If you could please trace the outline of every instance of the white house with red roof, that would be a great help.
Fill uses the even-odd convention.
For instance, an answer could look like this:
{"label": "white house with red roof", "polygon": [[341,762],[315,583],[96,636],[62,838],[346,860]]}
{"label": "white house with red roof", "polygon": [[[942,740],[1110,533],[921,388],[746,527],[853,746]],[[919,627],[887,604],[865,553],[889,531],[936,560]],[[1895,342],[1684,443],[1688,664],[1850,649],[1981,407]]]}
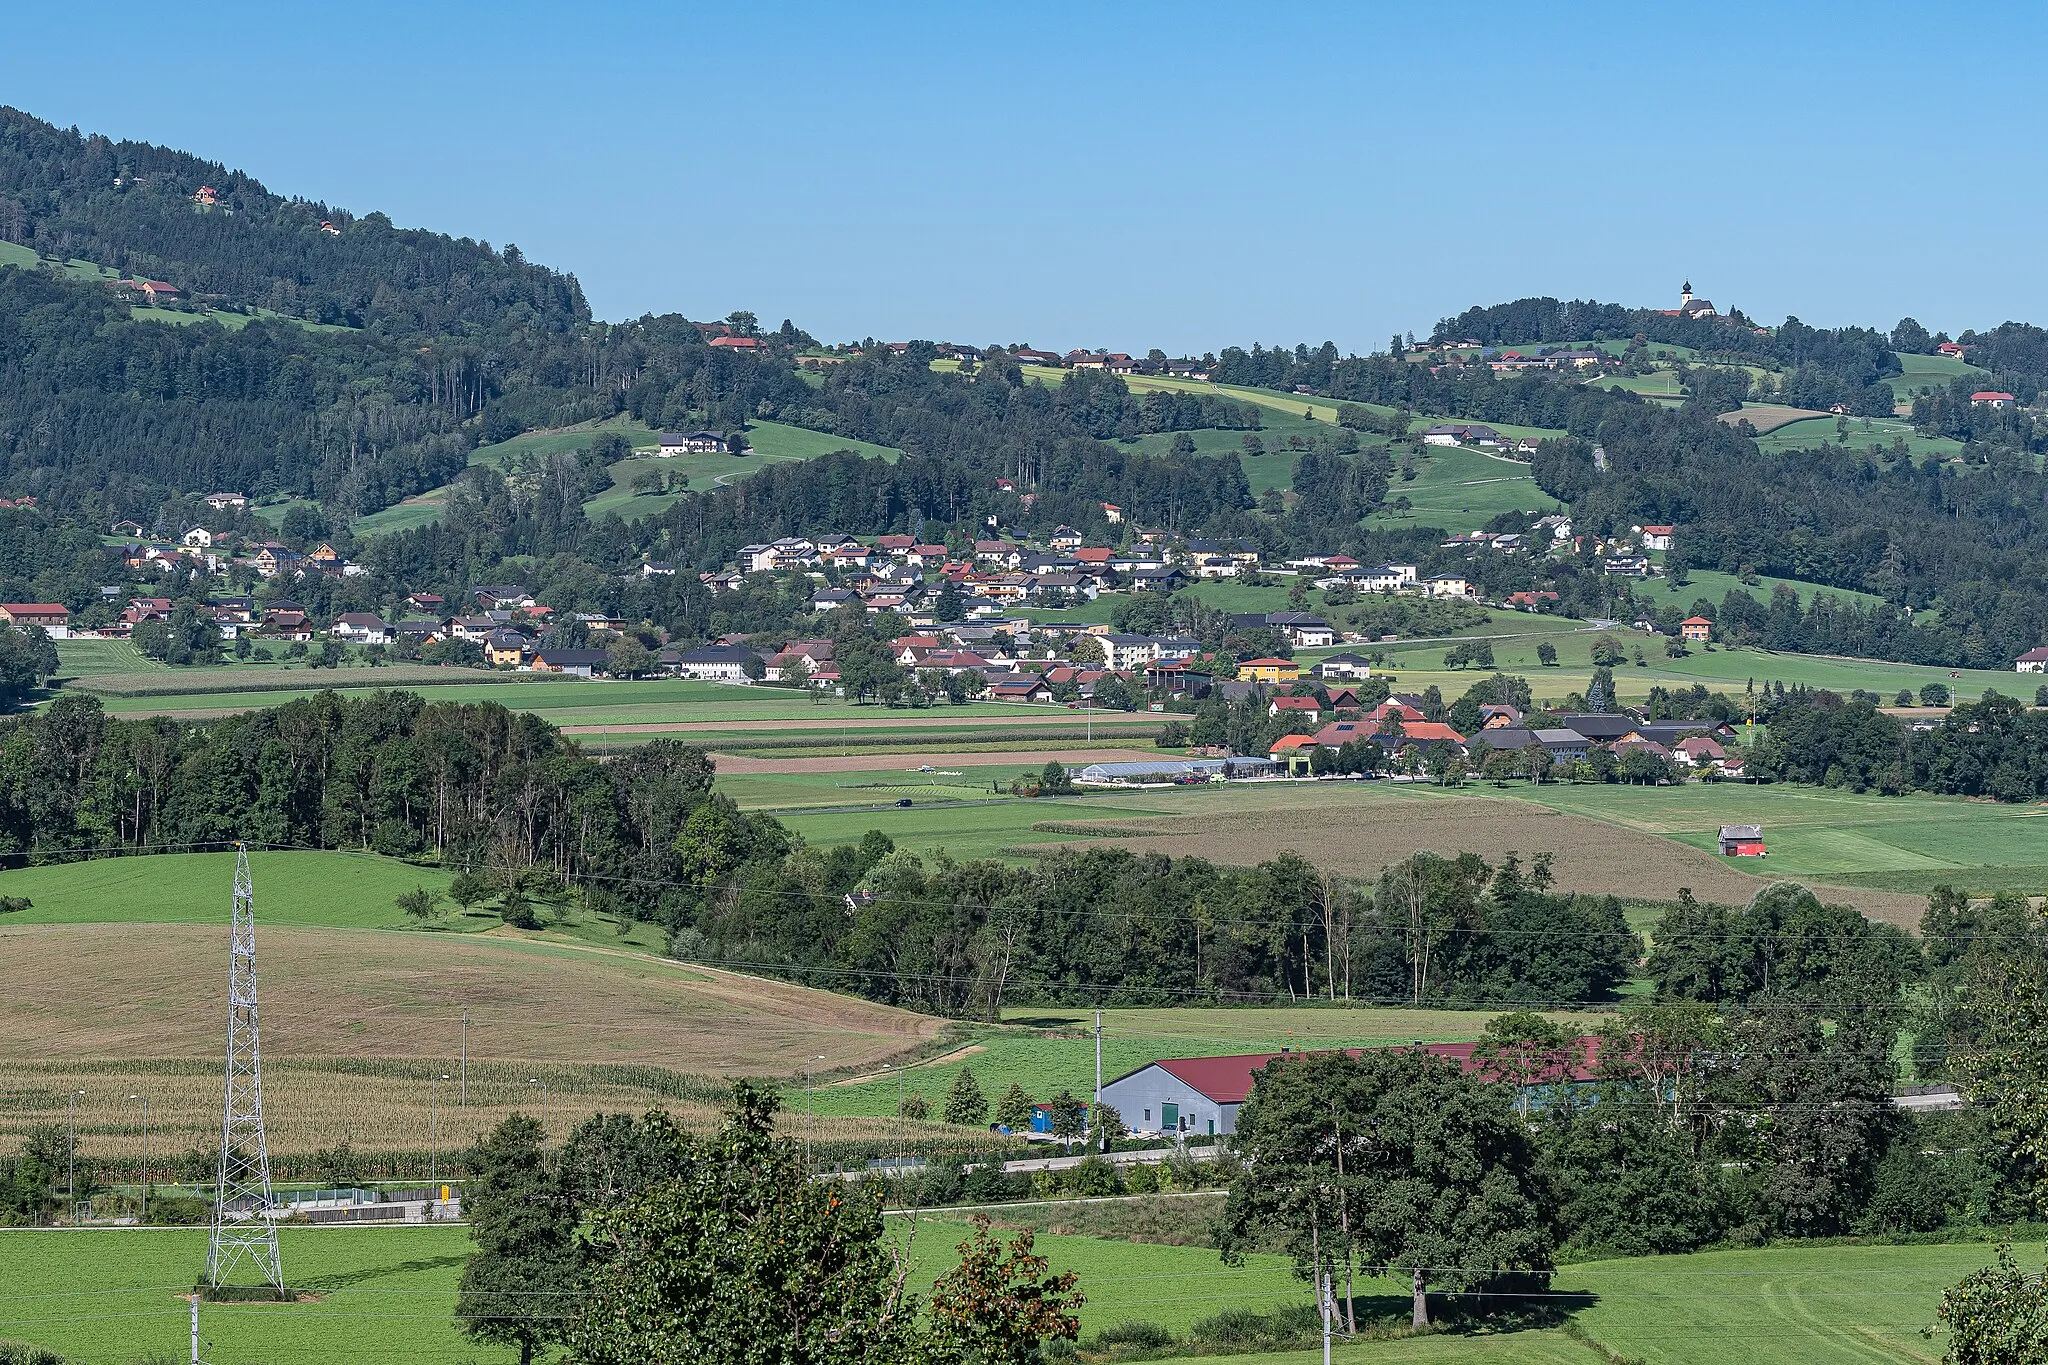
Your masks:
{"label": "white house with red roof", "polygon": [[1985,406],[1997,409],[2013,407],[2017,400],[2014,394],[2003,391],[1984,390],[1973,392],[1969,398],[1973,406]]}
{"label": "white house with red roof", "polygon": [[[2023,653],[2016,661],[2015,668],[2016,672],[2037,674],[2048,673],[2048,647],[2041,647]],[[0,611],[7,610],[0,607]]]}
{"label": "white house with red roof", "polygon": [[0,623],[15,628],[40,627],[53,639],[69,638],[68,626],[70,611],[66,605],[54,603],[0,603]]}
{"label": "white house with red roof", "polygon": [[[1259,1074],[1272,1063],[1311,1054],[1286,1051],[1211,1057],[1159,1059],[1102,1085],[1100,1101],[1115,1108],[1129,1129],[1141,1134],[1223,1136],[1234,1133],[1240,1108],[1251,1094]],[[1543,1084],[1592,1080],[1599,1040],[1584,1035],[1573,1042],[1572,1053]],[[1474,1043],[1420,1044],[1421,1051],[1456,1062],[1465,1072],[1485,1075],[1484,1065],[1473,1058]],[[1362,1049],[1346,1049],[1345,1054],[1356,1058]]]}

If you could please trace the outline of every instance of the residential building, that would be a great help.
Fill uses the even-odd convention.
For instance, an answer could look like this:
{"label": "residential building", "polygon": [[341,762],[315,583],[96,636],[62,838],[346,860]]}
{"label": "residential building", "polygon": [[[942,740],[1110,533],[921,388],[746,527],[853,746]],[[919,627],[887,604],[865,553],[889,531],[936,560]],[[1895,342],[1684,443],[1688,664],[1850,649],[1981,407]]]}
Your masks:
{"label": "residential building", "polygon": [[391,639],[391,628],[375,613],[352,612],[339,614],[327,632],[335,638],[358,644],[387,644]]}
{"label": "residential building", "polygon": [[1686,642],[1705,643],[1710,639],[1713,623],[1706,618],[1699,616],[1691,616],[1681,623],[1681,636]]}
{"label": "residential building", "polygon": [[1675,528],[1670,525],[1647,525],[1640,528],[1641,544],[1644,550],[1662,552],[1670,550]]}
{"label": "residential building", "polygon": [[1341,678],[1349,680],[1365,680],[1371,677],[1371,665],[1367,659],[1354,653],[1345,652],[1327,656],[1316,663],[1311,671],[1315,676],[1326,679]]}
{"label": "residential building", "polygon": [[216,492],[208,495],[203,499],[206,505],[217,510],[238,509],[246,507],[248,503],[246,496],[237,492]]}
{"label": "residential building", "polygon": [[725,453],[728,447],[726,434],[720,432],[701,430],[686,433],[664,431],[659,435],[656,453],[659,457],[668,458],[688,454],[711,453]]}
{"label": "residential building", "polygon": [[518,667],[525,662],[531,642],[525,635],[511,629],[501,629],[488,636],[483,644],[486,661],[493,667]]}
{"label": "residential building", "polygon": [[2014,666],[2017,673],[2048,673],[2048,647],[2041,647],[2026,652],[2019,656]]}
{"label": "residential building", "polygon": [[1299,665],[1293,660],[1273,657],[1248,660],[1240,663],[1237,670],[1237,680],[1274,684],[1288,684],[1298,680],[1300,673]]}
{"label": "residential building", "polygon": [[2017,401],[2014,394],[2008,392],[1986,390],[1971,393],[1970,399],[1971,405],[1985,406],[1997,409],[2011,408]]}
{"label": "residential building", "polygon": [[1432,577],[1423,585],[1427,595],[1433,598],[1471,598],[1477,595],[1476,587],[1462,575],[1438,575]]}
{"label": "residential building", "polygon": [[737,682],[745,680],[745,667],[747,660],[757,657],[756,652],[743,646],[711,645],[676,652],[673,661],[669,660],[667,650],[663,651],[663,664],[679,676],[698,679]]}
{"label": "residential building", "polygon": [[1497,445],[1500,439],[1495,429],[1483,424],[1459,423],[1439,423],[1427,428],[1423,434],[1424,444],[1440,446],[1458,446],[1469,442],[1475,445]]}

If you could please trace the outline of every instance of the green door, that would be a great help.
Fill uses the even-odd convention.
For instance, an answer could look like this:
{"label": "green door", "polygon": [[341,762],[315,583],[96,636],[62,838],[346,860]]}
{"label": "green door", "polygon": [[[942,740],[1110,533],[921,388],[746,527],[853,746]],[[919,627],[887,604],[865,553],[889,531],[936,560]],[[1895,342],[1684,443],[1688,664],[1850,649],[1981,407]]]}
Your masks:
{"label": "green door", "polygon": [[1162,1116],[1161,1125],[1161,1131],[1177,1131],[1179,1120],[1179,1109],[1176,1103],[1168,1102],[1162,1104],[1161,1111]]}

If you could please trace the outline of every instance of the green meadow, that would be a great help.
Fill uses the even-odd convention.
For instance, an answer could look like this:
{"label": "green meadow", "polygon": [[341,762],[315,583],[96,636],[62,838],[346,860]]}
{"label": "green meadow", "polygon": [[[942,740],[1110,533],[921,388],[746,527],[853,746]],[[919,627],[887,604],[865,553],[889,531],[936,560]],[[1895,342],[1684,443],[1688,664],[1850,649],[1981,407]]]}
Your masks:
{"label": "green meadow", "polygon": [[[1414,457],[1418,476],[1411,481],[1395,476],[1389,484],[1387,503],[1366,520],[1373,527],[1416,525],[1437,527],[1448,532],[1478,530],[1501,512],[1522,511],[1540,515],[1562,510],[1561,505],[1538,488],[1528,465],[1473,448],[1431,446]],[[1394,499],[1406,497],[1413,506],[1405,512],[1393,509]],[[1496,428],[1510,435],[1520,435],[1522,429]]]}
{"label": "green meadow", "polygon": [[1944,388],[1955,379],[1961,377],[1988,377],[1990,372],[1950,356],[1896,353],[1903,371],[1889,380],[1896,399],[1907,404],[1922,388]]}
{"label": "green meadow", "polygon": [[[227,923],[235,864],[233,852],[152,854],[0,870],[0,896],[29,899],[31,908],[6,915],[0,925],[76,923]],[[260,850],[249,853],[258,916],[265,925],[296,927],[395,928],[407,922],[395,898],[420,886],[444,895],[452,878],[448,872],[366,853]]]}
{"label": "green meadow", "polygon": [[1962,444],[1954,439],[1922,435],[1902,418],[1848,418],[1846,437],[1840,431],[1841,419],[1834,417],[1817,417],[1789,423],[1756,438],[1759,451],[1767,453],[1780,453],[1840,445],[1859,452],[1874,444],[1889,448],[1895,439],[1904,439],[1909,454],[1915,457],[1948,458],[1961,452]]}
{"label": "green meadow", "polygon": [[[1350,1365],[1571,1365],[1605,1359],[1668,1365],[1865,1365],[1936,1359],[1943,1341],[1925,1339],[1942,1289],[1991,1259],[1989,1243],[1963,1242],[1925,1246],[1797,1246],[1575,1263],[1559,1268],[1551,1287],[1576,1325],[1577,1339],[1558,1329],[1499,1332],[1458,1330],[1400,1340],[1336,1344],[1332,1358]],[[464,1227],[287,1229],[280,1234],[287,1280],[314,1298],[294,1305],[202,1305],[202,1357],[213,1365],[322,1360],[510,1362],[517,1353],[466,1341],[452,1320],[456,1284],[471,1247]],[[75,1365],[129,1365],[139,1359],[183,1360],[190,1332],[187,1293],[205,1258],[204,1229],[0,1232],[0,1334],[60,1350]],[[1042,1232],[1033,1241],[1055,1272],[1074,1270],[1087,1300],[1080,1313],[1084,1339],[1118,1322],[1151,1322],[1182,1338],[1196,1322],[1227,1308],[1258,1310],[1309,1301],[1310,1294],[1281,1256],[1254,1254],[1238,1267],[1225,1266],[1212,1249]],[[973,1231],[959,1214],[890,1219],[892,1236],[910,1243],[910,1288],[922,1294]],[[1364,1279],[1356,1290],[1367,1313],[1399,1313],[1406,1302],[1402,1284]],[[1315,1365],[1319,1350],[1228,1357],[1239,1365]]]}

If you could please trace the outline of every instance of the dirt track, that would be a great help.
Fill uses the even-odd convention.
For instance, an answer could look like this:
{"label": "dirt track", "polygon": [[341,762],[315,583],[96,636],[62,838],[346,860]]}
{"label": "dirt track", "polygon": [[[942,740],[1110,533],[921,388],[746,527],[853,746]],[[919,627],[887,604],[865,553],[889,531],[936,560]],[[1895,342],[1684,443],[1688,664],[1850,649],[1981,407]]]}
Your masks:
{"label": "dirt track", "polygon": [[750,756],[712,753],[718,772],[725,775],[830,773],[890,770],[906,760],[917,760],[902,770],[915,774],[919,763],[938,769],[983,766],[1039,767],[1050,759],[1072,766],[1101,762],[1143,761],[1160,757],[1157,750],[1073,748],[1000,751],[928,753],[917,749],[898,754],[869,754],[817,757]]}

